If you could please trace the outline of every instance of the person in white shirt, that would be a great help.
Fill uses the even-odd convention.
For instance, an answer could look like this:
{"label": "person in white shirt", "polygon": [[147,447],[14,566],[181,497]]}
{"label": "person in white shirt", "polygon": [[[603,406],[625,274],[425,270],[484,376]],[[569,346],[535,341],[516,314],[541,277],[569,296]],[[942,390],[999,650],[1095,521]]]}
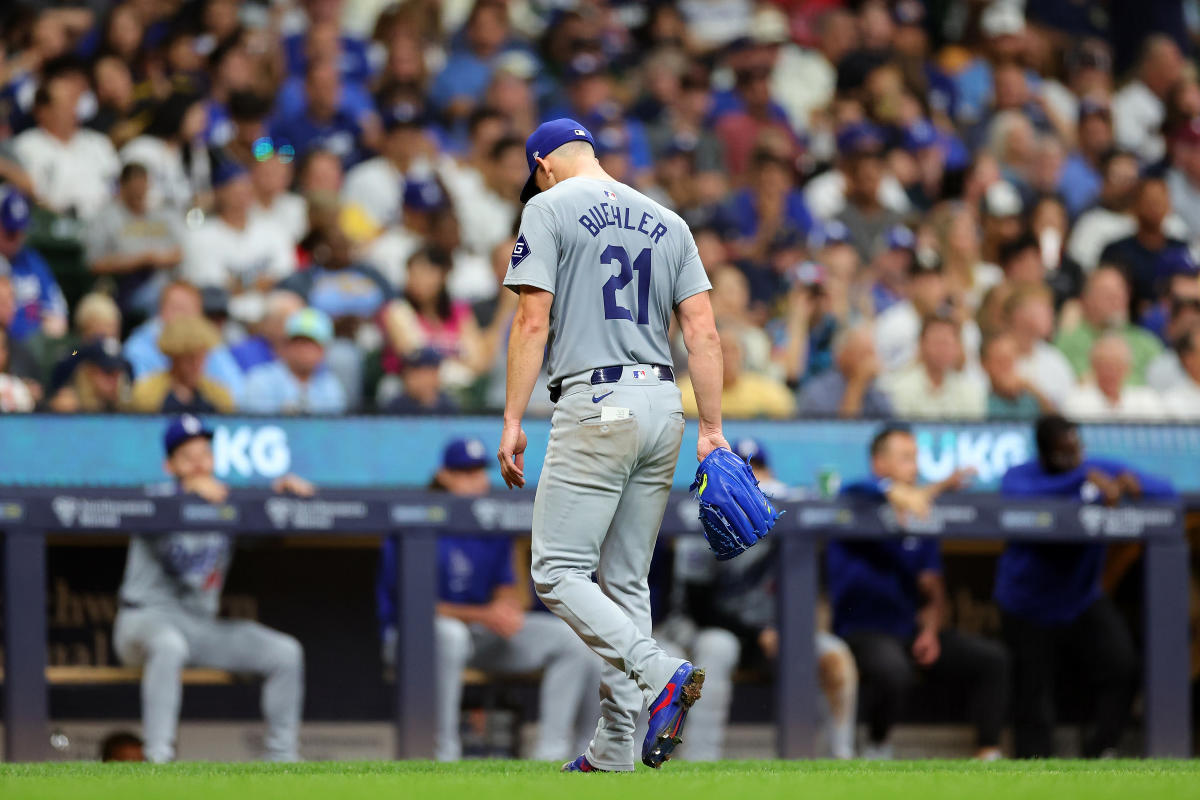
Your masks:
{"label": "person in white shirt", "polygon": [[1182,380],[1166,392],[1163,399],[1168,414],[1171,418],[1192,421],[1200,421],[1200,323],[1178,340],[1176,351],[1183,374]]}
{"label": "person in white shirt", "polygon": [[986,415],[987,387],[978,373],[958,369],[963,360],[961,331],[958,323],[948,317],[934,316],[926,319],[921,330],[918,361],[905,368],[884,378],[884,389],[891,399],[895,412],[902,417],[930,418],[981,419]]}
{"label": "person in white shirt", "polygon": [[[931,251],[921,250],[910,262],[907,298],[892,305],[876,318],[875,329],[876,350],[885,373],[895,371],[909,365],[917,354],[919,335],[922,329],[922,320],[943,311],[951,299],[940,259]],[[968,363],[977,367],[981,334],[974,320],[968,319],[963,325],[961,333]]]}
{"label": "person in white shirt", "polygon": [[1112,242],[1130,235],[1136,231],[1136,221],[1130,212],[1138,185],[1139,169],[1137,159],[1130,152],[1114,151],[1102,158],[1100,168],[1102,184],[1097,204],[1081,214],[1072,228],[1066,247],[1067,255],[1088,273],[1097,266],[1103,249]]}
{"label": "person in white shirt", "polygon": [[1176,42],[1164,33],[1146,38],[1136,77],[1114,95],[1112,105],[1115,137],[1120,146],[1137,154],[1144,164],[1152,164],[1161,160],[1165,153],[1165,145],[1161,130],[1165,114],[1164,99],[1170,89],[1181,77],[1184,69],[1184,59]]}
{"label": "person in white shirt", "polygon": [[38,124],[13,138],[13,151],[32,180],[38,203],[56,213],[74,213],[87,221],[111,200],[120,165],[117,155],[109,139],[98,132],[80,128],[76,118],[76,107],[79,91],[68,77],[51,79],[36,91],[33,115]]}
{"label": "person in white shirt", "polygon": [[266,223],[285,233],[292,244],[298,244],[308,232],[309,226],[308,202],[304,197],[288,190],[293,181],[294,169],[290,155],[276,150],[261,153],[249,170],[254,197],[250,212],[251,224]]}
{"label": "person in white shirt", "polygon": [[1194,118],[1174,132],[1169,143],[1171,167],[1167,170],[1165,179],[1169,190],[1172,209],[1181,217],[1187,230],[1187,239],[1194,247],[1200,243],[1200,118]]}
{"label": "person in white shirt", "polygon": [[1093,380],[1071,394],[1064,405],[1065,415],[1075,420],[1125,422],[1162,420],[1167,415],[1158,393],[1147,387],[1126,385],[1131,372],[1132,358],[1129,345],[1119,334],[1107,334],[1100,337],[1093,346],[1091,353]]}
{"label": "person in white shirt", "polygon": [[122,164],[139,163],[146,168],[150,181],[148,200],[150,210],[163,208],[182,213],[191,207],[196,196],[209,190],[211,184],[210,165],[203,137],[207,124],[205,100],[199,95],[176,93],[167,98],[155,109],[153,121],[145,134],[136,137],[123,146],[119,154]]}
{"label": "person in white shirt", "polygon": [[216,214],[185,234],[180,277],[199,287],[216,286],[231,292],[230,316],[242,322],[253,322],[262,317],[263,294],[296,269],[295,251],[287,235],[279,228],[262,220],[253,220],[249,214],[254,192],[246,169],[233,162],[224,162],[215,169]]}
{"label": "person in white shirt", "polygon": [[[495,245],[509,237],[520,210],[517,200],[528,177],[528,167],[525,159],[524,144],[517,138],[505,136],[493,144],[481,169],[476,171],[459,170],[458,179],[447,184],[457,215],[465,224],[463,228],[463,245],[471,252],[486,261]],[[473,171],[475,180],[469,180]]]}
{"label": "person in white shirt", "polygon": [[1047,341],[1054,334],[1055,320],[1052,291],[1044,285],[1035,284],[1019,286],[1004,304],[1006,331],[1012,335],[1018,352],[1017,373],[1028,381],[1057,408],[1062,408],[1066,400],[1078,385],[1074,371],[1064,354]]}
{"label": "person in white shirt", "polygon": [[354,166],[346,174],[340,197],[344,203],[358,206],[377,226],[384,227],[400,223],[402,215],[402,200],[405,187],[405,176],[428,147],[422,128],[423,120],[415,107],[399,106],[383,112],[382,120],[385,132],[380,155]]}

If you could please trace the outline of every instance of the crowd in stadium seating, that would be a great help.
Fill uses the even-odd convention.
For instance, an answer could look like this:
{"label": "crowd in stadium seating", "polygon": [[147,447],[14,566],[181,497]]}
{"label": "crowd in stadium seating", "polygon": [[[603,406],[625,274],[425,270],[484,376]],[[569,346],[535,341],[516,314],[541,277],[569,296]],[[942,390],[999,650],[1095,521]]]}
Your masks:
{"label": "crowd in stadium seating", "polygon": [[[540,120],[570,115],[592,130],[604,169],[680,213],[694,229],[723,336],[726,417],[864,416],[1030,419],[1048,410],[1095,420],[1200,420],[1200,150],[1200,88],[1182,3],[1144,9],[1050,0],[821,0],[817,2],[565,0],[282,0],[81,0],[51,4],[11,2],[0,20],[0,411],[108,412],[417,413],[493,410],[503,404],[504,350],[516,299],[498,288],[510,257],[527,169],[522,141]],[[534,412],[551,407],[542,391]]]}

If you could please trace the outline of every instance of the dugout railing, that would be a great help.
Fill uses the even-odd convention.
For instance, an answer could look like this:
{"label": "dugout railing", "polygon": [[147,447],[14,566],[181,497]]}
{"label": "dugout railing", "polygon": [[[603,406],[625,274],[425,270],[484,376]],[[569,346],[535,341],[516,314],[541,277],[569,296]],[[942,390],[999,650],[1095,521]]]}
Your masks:
{"label": "dugout railing", "polygon": [[[192,496],[159,497],[137,489],[43,489],[0,487],[0,531],[3,535],[4,691],[5,758],[10,761],[36,761],[50,757],[47,680],[46,535],[58,532],[77,536],[223,530],[242,536],[320,535],[373,533],[397,536],[400,625],[396,672],[397,758],[423,758],[432,755],[434,657],[432,651],[436,577],[436,538],[445,532],[466,535],[521,535],[530,531],[533,493],[495,493],[474,499],[420,491],[328,490],[306,500],[254,490],[234,490],[226,503],[214,505]],[[820,501],[789,504],[774,533],[778,538],[780,662],[775,681],[778,755],[783,758],[809,758],[815,754],[817,722],[817,676],[813,644],[820,539],[910,535],[957,539],[988,539],[1040,541],[1140,541],[1144,546],[1144,683],[1145,755],[1152,757],[1191,756],[1188,606],[1188,555],[1181,504],[1144,503],[1112,509],[1063,501],[1017,501],[992,495],[962,494],[943,497],[928,519],[901,526],[888,506],[840,501]],[[663,525],[664,535],[699,535],[695,501],[678,492],[672,497]]]}

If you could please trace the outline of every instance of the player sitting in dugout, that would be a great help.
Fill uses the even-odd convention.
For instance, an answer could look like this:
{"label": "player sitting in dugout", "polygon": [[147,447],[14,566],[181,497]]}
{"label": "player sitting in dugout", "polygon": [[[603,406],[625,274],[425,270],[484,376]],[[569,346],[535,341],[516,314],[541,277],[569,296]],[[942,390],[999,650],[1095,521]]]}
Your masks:
{"label": "player sitting in dugout", "polygon": [[[994,597],[1002,612],[1004,634],[1013,657],[1015,697],[1014,732],[1016,757],[1052,757],[1055,714],[1055,672],[1063,663],[1069,664],[1071,675],[1087,686],[1093,716],[1081,749],[1085,757],[1112,755],[1119,742],[1130,710],[1138,667],[1135,646],[1126,623],[1102,589],[1108,551],[1106,543],[1048,543],[1010,542],[997,563]],[[1168,481],[1136,470],[1116,461],[1085,456],[1077,425],[1056,414],[1041,418],[1035,428],[1038,459],[1010,468],[1001,481],[1001,493],[1012,497],[1051,496],[1075,498],[1084,503],[1115,506],[1126,500],[1175,497],[1175,493]]]}
{"label": "player sitting in dugout", "polygon": [[[114,648],[122,663],[142,667],[142,713],[145,760],[162,763],[174,759],[182,690],[181,671],[184,667],[205,667],[263,676],[261,710],[266,721],[265,756],[269,761],[299,761],[298,736],[302,710],[304,657],[300,643],[293,637],[249,620],[217,620],[221,592],[231,562],[233,537],[217,531],[131,537],[125,571],[119,593],[119,609],[114,624]],[[214,477],[213,432],[194,416],[183,415],[170,422],[164,435],[165,469],[174,479],[168,491],[194,494],[212,503],[224,503],[230,488]],[[275,492],[312,496],[314,485],[291,474],[273,482]]]}
{"label": "player sitting in dugout", "polygon": [[[546,611],[528,611],[528,592],[514,580],[512,538],[505,536],[442,536],[438,542],[437,569],[438,595],[435,624],[436,706],[435,757],[441,762],[461,759],[460,718],[464,668],[475,668],[491,674],[523,674],[542,670],[539,735],[532,758],[561,761],[587,748],[600,710],[598,692],[601,662],[564,622]],[[430,488],[461,496],[485,495],[491,485],[486,465],[492,463],[490,452],[479,439],[461,438],[448,442]],[[385,663],[394,664],[397,637],[396,584],[396,541],[388,538],[383,547],[377,584],[377,600]]]}
{"label": "player sitting in dugout", "polygon": [[[919,678],[966,691],[977,733],[977,758],[989,760],[1000,757],[999,741],[1008,702],[1009,656],[1001,644],[948,627],[947,608],[939,542],[935,538],[908,536],[871,540],[831,540],[827,547],[827,577],[833,612],[833,632],[846,641],[854,655],[860,675],[860,696],[870,735],[862,754],[869,758],[891,758],[889,731],[899,718],[908,694]],[[962,488],[971,474],[963,470],[936,484],[918,487],[917,444],[911,432],[903,426],[887,426],[874,437],[870,449],[871,477],[842,487],[842,496],[890,504],[900,519],[927,516],[934,499],[944,491]]]}
{"label": "player sitting in dugout", "polygon": [[[713,761],[721,758],[733,694],[733,674],[738,666],[768,673],[776,670],[779,640],[776,624],[777,538],[767,538],[732,560],[717,561],[701,536],[685,536],[675,541],[673,612],[655,633],[667,651],[705,665],[706,672],[704,703],[698,703],[690,713],[690,736],[679,752],[688,761]],[[826,724],[825,739],[832,758],[853,758],[858,678],[852,654],[846,644],[828,631],[817,631],[815,642]],[[733,451],[750,465],[765,495],[776,500],[801,499],[798,492],[778,479],[769,465],[767,452],[759,440],[747,438],[734,442]]]}

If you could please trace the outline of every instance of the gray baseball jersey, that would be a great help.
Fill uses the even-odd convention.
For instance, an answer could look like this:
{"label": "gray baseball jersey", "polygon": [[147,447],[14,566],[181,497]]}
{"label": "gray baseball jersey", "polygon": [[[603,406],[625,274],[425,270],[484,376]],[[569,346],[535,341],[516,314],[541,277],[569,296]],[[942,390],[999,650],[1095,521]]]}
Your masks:
{"label": "gray baseball jersey", "polygon": [[551,310],[548,373],[551,387],[565,377],[603,366],[671,363],[668,333],[672,309],[686,298],[711,288],[688,227],[678,215],[622,183],[575,176],[533,197],[525,207],[505,286],[533,286],[555,294]]}
{"label": "gray baseball jersey", "polygon": [[[672,312],[681,301],[710,288],[689,229],[677,215],[629,187],[614,181],[573,177],[532,198],[525,209],[505,285],[532,286],[552,292],[549,339],[549,383],[561,388],[534,505],[531,575],[539,597],[605,661],[601,671],[602,715],[586,755],[591,765],[608,770],[632,770],[635,760],[633,735],[639,711],[658,696],[682,662],[652,640],[647,571],[672,482],[685,426],[679,388],[656,371],[631,367],[671,364],[668,329]],[[610,384],[592,386],[590,370],[612,366],[626,367]]]}
{"label": "gray baseball jersey", "polygon": [[209,617],[215,616],[218,610],[221,591],[231,559],[231,539],[226,533],[175,533],[156,537],[144,536],[131,537],[124,576],[119,593],[122,602],[136,606],[169,610],[180,610]]}

